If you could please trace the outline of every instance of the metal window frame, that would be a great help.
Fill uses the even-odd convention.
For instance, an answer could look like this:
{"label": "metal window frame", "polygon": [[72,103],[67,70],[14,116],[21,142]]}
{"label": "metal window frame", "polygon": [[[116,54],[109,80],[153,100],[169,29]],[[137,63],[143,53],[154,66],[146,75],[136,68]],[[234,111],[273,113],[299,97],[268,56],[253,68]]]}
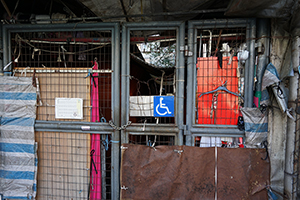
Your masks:
{"label": "metal window frame", "polygon": [[[125,130],[121,130],[121,143],[128,143],[129,139],[128,135],[131,133],[134,134],[138,133],[142,135],[150,135],[162,133],[158,135],[167,135],[171,133],[166,134],[161,131],[155,131],[158,130],[164,130],[164,127],[169,127],[169,129],[174,130],[172,134],[175,135],[176,141],[176,145],[183,145],[183,133],[184,127],[183,123],[184,117],[184,87],[185,67],[184,52],[180,51],[180,47],[184,46],[185,42],[185,22],[162,22],[153,22],[131,23],[124,23],[122,27],[122,55],[121,78],[121,85],[122,89],[121,94],[121,124],[126,124],[129,120],[129,105],[130,69],[130,31],[139,30],[176,30],[177,34],[176,35],[176,83],[175,120],[175,124],[165,124],[163,125],[159,124],[155,125],[147,123],[141,125],[146,127],[145,131],[141,131],[140,125],[136,124],[133,124]],[[173,129],[174,125],[177,128]],[[149,127],[156,127],[154,128],[148,128]]]}
{"label": "metal window frame", "polygon": [[[112,119],[116,126],[120,126],[120,121],[119,117],[120,109],[120,36],[120,27],[119,23],[73,23],[71,24],[49,24],[39,25],[35,24],[7,25],[2,25],[3,47],[3,67],[11,61],[11,33],[16,32],[50,32],[59,31],[57,32],[66,31],[111,31],[111,36],[112,38],[111,43],[112,69],[113,73],[111,78],[112,84],[111,93]],[[79,122],[41,121],[40,120],[35,122],[35,131],[66,132],[70,132],[70,127],[72,132],[77,132],[91,134],[111,134],[113,141],[120,141],[120,134],[118,130],[112,129],[109,123]],[[111,180],[111,199],[119,199],[120,193],[120,181],[119,177],[120,173],[120,143],[116,142],[112,143]],[[82,130],[82,126],[90,126],[90,130],[84,131]],[[6,71],[11,71],[11,66],[6,69]],[[1,67],[0,72],[4,71]]]}
{"label": "metal window frame", "polygon": [[197,29],[222,28],[233,28],[246,27],[246,41],[250,54],[250,55],[246,62],[245,71],[245,98],[244,107],[252,107],[253,103],[253,94],[252,90],[254,82],[253,77],[254,73],[255,53],[256,19],[216,19],[212,20],[190,21],[188,23],[188,44],[189,50],[193,52],[193,56],[188,58],[187,73],[187,91],[186,118],[186,129],[185,133],[186,137],[186,145],[193,145],[195,136],[219,136],[240,137],[244,137],[244,131],[237,130],[237,126],[233,125],[207,125],[195,124],[195,101],[196,87],[195,89],[196,81],[196,60],[197,55],[195,52],[197,48],[196,38],[197,36]]}

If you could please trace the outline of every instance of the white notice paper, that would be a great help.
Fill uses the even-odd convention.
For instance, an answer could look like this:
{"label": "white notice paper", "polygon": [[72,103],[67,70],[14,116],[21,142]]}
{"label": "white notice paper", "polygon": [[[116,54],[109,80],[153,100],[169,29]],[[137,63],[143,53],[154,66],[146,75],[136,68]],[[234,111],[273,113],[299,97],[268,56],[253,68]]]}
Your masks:
{"label": "white notice paper", "polygon": [[153,96],[130,96],[129,102],[130,104],[130,116],[153,116]]}
{"label": "white notice paper", "polygon": [[56,98],[55,101],[55,118],[60,119],[83,119],[83,99],[79,98]]}

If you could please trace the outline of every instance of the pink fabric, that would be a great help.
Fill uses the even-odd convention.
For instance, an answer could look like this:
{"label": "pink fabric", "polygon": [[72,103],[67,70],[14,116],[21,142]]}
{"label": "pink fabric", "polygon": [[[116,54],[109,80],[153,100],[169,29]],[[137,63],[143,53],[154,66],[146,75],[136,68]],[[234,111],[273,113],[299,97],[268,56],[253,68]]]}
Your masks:
{"label": "pink fabric", "polygon": [[253,97],[253,101],[256,107],[259,107],[258,102],[259,104],[259,98],[257,97]]}
{"label": "pink fabric", "polygon": [[[94,160],[96,166],[97,174],[96,173],[94,166],[92,166],[92,174],[90,178],[90,199],[93,200],[97,200],[101,199],[102,184],[101,175],[101,141],[100,134],[91,134],[91,150],[95,149],[95,152],[93,156],[93,160]],[[94,78],[94,82],[93,82],[92,78],[90,78],[91,84],[91,95],[92,115],[91,122],[99,122],[99,108],[98,77],[94,77],[99,75],[97,73],[93,73]],[[95,70],[99,69],[98,68],[98,64],[95,60],[93,68]],[[94,85],[95,81],[96,85]]]}

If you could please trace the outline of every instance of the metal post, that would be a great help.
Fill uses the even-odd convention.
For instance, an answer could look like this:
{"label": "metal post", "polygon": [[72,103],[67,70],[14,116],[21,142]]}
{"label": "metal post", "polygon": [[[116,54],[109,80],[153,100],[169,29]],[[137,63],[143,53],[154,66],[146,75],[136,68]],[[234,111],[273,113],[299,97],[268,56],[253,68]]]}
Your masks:
{"label": "metal post", "polygon": [[[121,124],[127,124],[128,118],[128,108],[127,108],[129,104],[128,100],[129,98],[129,86],[130,82],[129,81],[129,77],[130,65],[128,56],[130,52],[130,45],[129,41],[130,41],[127,25],[123,25],[122,30],[122,56],[121,77],[121,85],[122,89],[121,92]],[[128,139],[127,134],[125,130],[121,130],[121,143],[128,143]]]}
{"label": "metal post", "polygon": [[[187,62],[188,60],[187,69],[187,94],[186,99],[187,97],[186,104],[186,145],[190,146],[192,145],[192,141],[191,128],[193,126],[194,118],[194,113],[195,103],[194,98],[195,90],[195,79],[196,81],[195,74],[196,68],[195,66],[196,54],[194,53],[192,57],[188,57]],[[191,22],[188,25],[188,43],[189,49],[191,52],[195,52],[194,50],[194,49],[197,44],[194,44],[195,40],[194,39],[194,27]]]}
{"label": "metal post", "polygon": [[179,47],[177,47],[177,51],[179,50],[176,55],[179,55],[179,61],[177,71],[178,76],[177,85],[176,90],[177,88],[177,111],[176,109],[177,124],[180,130],[178,133],[178,145],[183,145],[183,137],[184,125],[183,127],[184,121],[183,123],[184,117],[183,119],[184,111],[184,82],[185,72],[185,68],[184,51],[180,51],[180,46],[181,47],[185,47],[185,25],[186,24],[182,23],[179,28],[178,35],[178,41],[177,43]]}
{"label": "metal post", "polygon": [[[2,49],[2,53],[1,51],[0,54],[3,54],[3,41],[2,37],[3,39],[2,25],[1,23],[0,26],[0,39],[1,37],[0,45],[0,49]],[[0,61],[0,76],[3,75],[3,65],[4,67],[3,63],[3,59]],[[3,56],[1,57],[3,58]]]}
{"label": "metal post", "polygon": [[251,20],[249,26],[247,26],[247,44],[249,52],[249,58],[247,62],[246,63],[246,67],[245,72],[246,70],[245,85],[245,107],[252,107],[253,103],[253,92],[254,76],[255,56],[255,47],[256,27],[256,22],[253,18],[253,20]]}
{"label": "metal post", "polygon": [[[106,164],[106,150],[104,146],[102,144],[101,147],[101,170],[102,186],[102,199],[107,199],[106,188],[106,184],[104,184],[106,181],[106,169],[107,171]],[[106,139],[106,135],[101,135],[101,140],[105,140]]]}
{"label": "metal post", "polygon": [[[295,193],[297,185],[296,183],[297,177],[294,172],[298,170],[294,168],[294,154],[296,150],[295,148],[295,144],[296,122],[289,118],[287,120],[287,129],[286,144],[285,165],[284,186],[284,190],[288,197],[293,200],[296,199],[296,193]],[[298,83],[299,78],[298,67],[300,63],[299,60],[299,36],[294,36],[292,44],[292,64],[295,72],[294,76],[290,78],[289,87],[289,101],[295,102],[297,100],[297,96],[299,81]],[[296,107],[296,104],[291,104],[293,109],[294,111]]]}
{"label": "metal post", "polygon": [[3,74],[3,70],[4,72],[3,67],[7,64],[8,64],[7,54],[8,50],[8,45],[7,43],[8,41],[6,28],[5,30],[4,26],[0,26],[2,27],[2,38],[3,52],[3,56],[2,67],[0,68],[0,72],[2,76]]}
{"label": "metal post", "polygon": [[259,47],[258,48],[258,57],[257,74],[256,72],[257,78],[256,91],[255,96],[259,99],[258,103],[260,103],[257,105],[260,105],[261,91],[262,84],[262,80],[266,67],[269,61],[269,42],[270,44],[269,37],[270,27],[269,20],[267,19],[259,19],[257,22],[257,37],[261,39],[258,40]]}
{"label": "metal post", "polygon": [[[116,126],[120,127],[120,95],[119,97],[120,91],[120,39],[120,35],[119,24],[115,24],[114,28],[112,31],[112,48],[113,46],[112,53],[112,65],[114,73],[113,72],[112,83],[112,101],[113,107],[112,112],[112,117]],[[112,181],[112,199],[115,200],[120,198],[120,132],[121,131],[115,130],[112,135],[112,165],[111,169]]]}

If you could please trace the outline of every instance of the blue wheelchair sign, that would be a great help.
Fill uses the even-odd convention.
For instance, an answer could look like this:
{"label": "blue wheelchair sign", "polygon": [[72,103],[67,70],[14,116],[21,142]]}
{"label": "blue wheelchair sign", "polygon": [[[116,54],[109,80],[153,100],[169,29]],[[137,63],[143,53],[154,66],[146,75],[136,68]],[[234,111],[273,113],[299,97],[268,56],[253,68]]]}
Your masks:
{"label": "blue wheelchair sign", "polygon": [[154,117],[174,117],[174,96],[154,96]]}

